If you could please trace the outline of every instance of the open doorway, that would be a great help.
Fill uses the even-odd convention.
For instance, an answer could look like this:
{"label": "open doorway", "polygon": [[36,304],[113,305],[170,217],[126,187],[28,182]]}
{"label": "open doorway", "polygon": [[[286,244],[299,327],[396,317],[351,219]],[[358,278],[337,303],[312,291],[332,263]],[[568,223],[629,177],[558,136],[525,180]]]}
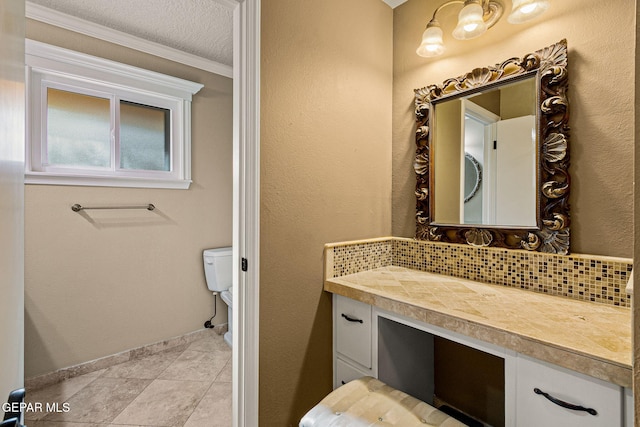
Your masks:
{"label": "open doorway", "polygon": [[[259,2],[238,2],[227,0],[223,2],[233,5],[234,27],[235,62],[233,89],[234,94],[233,121],[233,164],[233,215],[234,219],[233,230],[234,262],[235,267],[234,296],[237,300],[235,313],[237,333],[234,338],[235,347],[233,376],[234,384],[234,425],[254,425],[257,421],[257,340],[258,296],[257,275],[259,262],[257,244],[258,228],[257,213],[258,207],[258,129],[258,56],[257,49],[259,36],[258,23]],[[241,270],[242,258],[247,260],[247,272]]]}

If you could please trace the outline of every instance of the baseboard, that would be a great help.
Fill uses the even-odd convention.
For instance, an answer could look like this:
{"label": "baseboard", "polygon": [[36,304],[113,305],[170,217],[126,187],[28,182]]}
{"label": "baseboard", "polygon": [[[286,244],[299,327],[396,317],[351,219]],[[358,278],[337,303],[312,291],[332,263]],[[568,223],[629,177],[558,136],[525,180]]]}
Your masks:
{"label": "baseboard", "polygon": [[175,350],[181,347],[186,348],[193,342],[206,337],[213,332],[220,335],[226,332],[227,328],[226,324],[218,325],[211,329],[203,329],[180,336],[171,338],[103,357],[90,361],[67,367],[48,373],[25,379],[25,387],[28,391],[32,391],[43,388],[50,385],[58,383],[64,380],[104,369],[122,363],[166,351]]}

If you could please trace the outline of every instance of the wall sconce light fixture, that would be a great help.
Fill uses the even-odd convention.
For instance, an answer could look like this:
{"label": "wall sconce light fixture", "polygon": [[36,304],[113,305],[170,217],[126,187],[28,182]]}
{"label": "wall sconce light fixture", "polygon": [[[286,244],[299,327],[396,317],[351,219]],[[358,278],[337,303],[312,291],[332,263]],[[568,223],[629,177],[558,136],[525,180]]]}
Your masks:
{"label": "wall sconce light fixture", "polygon": [[[463,7],[458,16],[458,23],[452,34],[457,40],[466,40],[475,38],[481,35],[495,24],[502,16],[504,8],[502,4],[496,0],[450,0],[438,7],[435,11],[422,36],[422,42],[416,51],[418,55],[425,57],[437,56],[443,53],[445,49],[443,41],[443,32],[440,24],[436,18],[437,13],[444,7],[454,4],[462,4]],[[549,0],[512,0],[512,9],[507,19],[509,23],[516,24],[526,22],[542,14],[549,7]]]}

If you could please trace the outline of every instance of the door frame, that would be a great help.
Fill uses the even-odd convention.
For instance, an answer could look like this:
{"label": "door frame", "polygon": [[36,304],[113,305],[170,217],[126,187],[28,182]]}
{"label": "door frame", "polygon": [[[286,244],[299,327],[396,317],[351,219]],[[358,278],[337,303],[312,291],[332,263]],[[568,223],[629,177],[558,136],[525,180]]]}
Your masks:
{"label": "door frame", "polygon": [[[260,118],[260,0],[214,0],[233,9],[233,68],[178,51],[160,46],[113,30],[107,29],[31,3],[26,4],[25,16],[53,25],[209,71],[214,73],[233,78],[233,258],[235,267],[233,271],[233,318],[234,325],[232,362],[233,366],[233,427],[258,426],[259,305],[259,223],[260,197],[259,193],[260,157],[259,150]],[[247,272],[241,271],[241,258],[248,260]]]}
{"label": "door frame", "polygon": [[[233,427],[252,427],[258,425],[259,348],[259,310],[260,180],[260,0],[240,0],[234,10],[234,64],[233,68],[234,108],[234,135],[233,142],[234,175],[233,204],[233,258],[234,262],[233,293],[233,323],[234,327],[233,342],[233,399]],[[247,269],[241,268],[244,263]]]}
{"label": "door frame", "polygon": [[[12,22],[11,25],[0,26],[0,74],[2,85],[0,96],[0,137],[2,141],[0,148],[0,237],[0,315],[0,336],[2,340],[0,347],[0,404],[5,402],[9,392],[24,387],[24,191],[25,96],[24,71],[24,21],[19,21],[24,14],[24,0],[5,0],[0,5],[0,17],[3,22]],[[7,411],[0,408],[0,418]]]}

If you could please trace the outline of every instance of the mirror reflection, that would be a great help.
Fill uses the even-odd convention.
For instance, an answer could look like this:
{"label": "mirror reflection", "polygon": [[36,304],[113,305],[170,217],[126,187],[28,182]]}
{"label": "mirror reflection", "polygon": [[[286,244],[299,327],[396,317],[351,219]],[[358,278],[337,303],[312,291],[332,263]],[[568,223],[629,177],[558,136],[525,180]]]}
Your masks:
{"label": "mirror reflection", "polygon": [[[567,41],[562,41],[520,57],[513,57],[493,66],[476,68],[465,74],[447,79],[441,84],[432,84],[415,90],[416,136],[416,154],[414,159],[416,208],[416,239],[424,240],[564,254],[569,253],[570,231],[569,196],[570,190],[569,118],[567,56]],[[478,183],[476,193],[469,198],[465,186]],[[477,165],[464,166],[468,158],[476,159]]]}
{"label": "mirror reflection", "polygon": [[481,187],[482,181],[482,166],[472,155],[467,152],[465,153],[464,170],[464,219],[465,223],[475,223],[482,220],[480,215],[482,208],[482,193],[478,193]]}
{"label": "mirror reflection", "polygon": [[[510,227],[536,227],[537,199],[537,175],[536,171],[537,157],[536,119],[537,101],[535,76],[467,96],[434,103],[433,164],[435,176],[434,188],[435,204],[432,224],[455,224]],[[482,181],[478,179],[482,170]]]}

